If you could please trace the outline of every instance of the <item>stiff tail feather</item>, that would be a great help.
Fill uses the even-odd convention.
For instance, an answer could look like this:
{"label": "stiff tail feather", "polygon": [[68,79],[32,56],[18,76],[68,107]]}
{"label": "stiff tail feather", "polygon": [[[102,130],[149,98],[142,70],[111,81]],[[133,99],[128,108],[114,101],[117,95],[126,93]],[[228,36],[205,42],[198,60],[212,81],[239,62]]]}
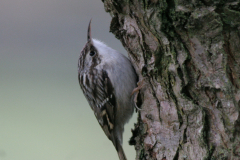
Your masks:
{"label": "stiff tail feather", "polygon": [[118,153],[118,155],[120,160],[127,160],[126,156],[123,149],[121,144],[118,142],[117,142],[116,146],[117,144],[116,149]]}
{"label": "stiff tail feather", "polygon": [[113,131],[111,135],[112,137],[111,136],[112,140],[111,138],[113,145],[115,146],[115,150],[116,149],[120,160],[127,160],[126,156],[122,147],[121,142],[120,144],[119,139],[115,138]]}

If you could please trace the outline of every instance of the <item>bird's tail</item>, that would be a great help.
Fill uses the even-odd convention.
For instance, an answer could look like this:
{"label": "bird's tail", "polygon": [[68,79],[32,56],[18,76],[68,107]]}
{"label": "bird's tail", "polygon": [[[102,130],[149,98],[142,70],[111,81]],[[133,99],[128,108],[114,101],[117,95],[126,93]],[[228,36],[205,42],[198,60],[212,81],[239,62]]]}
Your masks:
{"label": "bird's tail", "polygon": [[116,137],[118,136],[114,136],[114,134],[112,131],[111,137],[112,135],[111,139],[112,137],[111,141],[112,139],[113,145],[114,145],[117,152],[120,160],[127,160],[126,156],[122,147],[120,140],[117,138]]}
{"label": "bird's tail", "polygon": [[127,160],[126,156],[123,149],[121,144],[117,141],[116,146],[115,146],[118,153],[119,159],[122,160]]}

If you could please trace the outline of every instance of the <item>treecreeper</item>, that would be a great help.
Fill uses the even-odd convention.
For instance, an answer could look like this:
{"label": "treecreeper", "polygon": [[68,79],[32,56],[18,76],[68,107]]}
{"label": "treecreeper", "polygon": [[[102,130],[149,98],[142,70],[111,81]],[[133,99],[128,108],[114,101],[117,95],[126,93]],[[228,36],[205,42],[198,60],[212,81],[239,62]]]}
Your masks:
{"label": "treecreeper", "polygon": [[122,137],[124,129],[124,126],[129,120],[131,118],[134,111],[134,102],[132,92],[136,87],[137,81],[137,76],[135,71],[129,59],[122,54],[115,50],[109,47],[101,41],[92,38],[91,33],[91,20],[88,27],[87,42],[84,47],[80,54],[78,62],[78,78],[80,86],[85,96],[97,119],[101,127],[106,135],[112,142],[118,154],[120,160],[127,160],[126,156],[122,147]]}

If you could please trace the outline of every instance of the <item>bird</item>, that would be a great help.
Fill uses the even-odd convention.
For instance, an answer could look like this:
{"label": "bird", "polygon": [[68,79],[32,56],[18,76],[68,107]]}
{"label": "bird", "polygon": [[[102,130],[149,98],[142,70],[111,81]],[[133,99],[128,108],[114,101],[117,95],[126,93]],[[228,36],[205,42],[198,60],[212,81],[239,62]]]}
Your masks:
{"label": "bird", "polygon": [[122,147],[122,138],[124,130],[124,126],[129,120],[131,118],[134,111],[134,99],[132,93],[137,84],[137,75],[135,70],[129,59],[125,56],[117,51],[111,48],[104,43],[96,39],[93,39],[91,33],[91,19],[88,26],[87,38],[87,42],[83,48],[80,54],[78,61],[78,80],[81,88],[90,106],[94,113],[97,120],[104,132],[108,138],[113,144],[118,154],[120,160],[127,160],[127,158]]}

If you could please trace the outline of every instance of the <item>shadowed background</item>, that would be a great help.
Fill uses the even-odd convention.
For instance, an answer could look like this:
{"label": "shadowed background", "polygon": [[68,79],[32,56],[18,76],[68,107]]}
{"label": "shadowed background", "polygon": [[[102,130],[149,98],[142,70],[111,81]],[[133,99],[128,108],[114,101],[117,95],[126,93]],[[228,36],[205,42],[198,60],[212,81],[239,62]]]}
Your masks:
{"label": "shadowed background", "polygon": [[[117,160],[118,156],[112,144],[103,133],[79,86],[77,76],[77,67],[78,57],[87,39],[87,29],[89,21],[92,17],[92,36],[103,41],[113,48],[123,53],[126,53],[121,44],[109,31],[110,21],[110,15],[105,12],[103,4],[100,0],[96,1],[92,0],[71,0],[67,1],[63,0],[9,0],[7,1],[0,1],[0,160],[106,160]],[[137,116],[134,117],[125,129],[124,140],[124,149],[129,160],[134,159],[135,155],[134,148],[128,145],[128,140],[131,135],[130,131]]]}

